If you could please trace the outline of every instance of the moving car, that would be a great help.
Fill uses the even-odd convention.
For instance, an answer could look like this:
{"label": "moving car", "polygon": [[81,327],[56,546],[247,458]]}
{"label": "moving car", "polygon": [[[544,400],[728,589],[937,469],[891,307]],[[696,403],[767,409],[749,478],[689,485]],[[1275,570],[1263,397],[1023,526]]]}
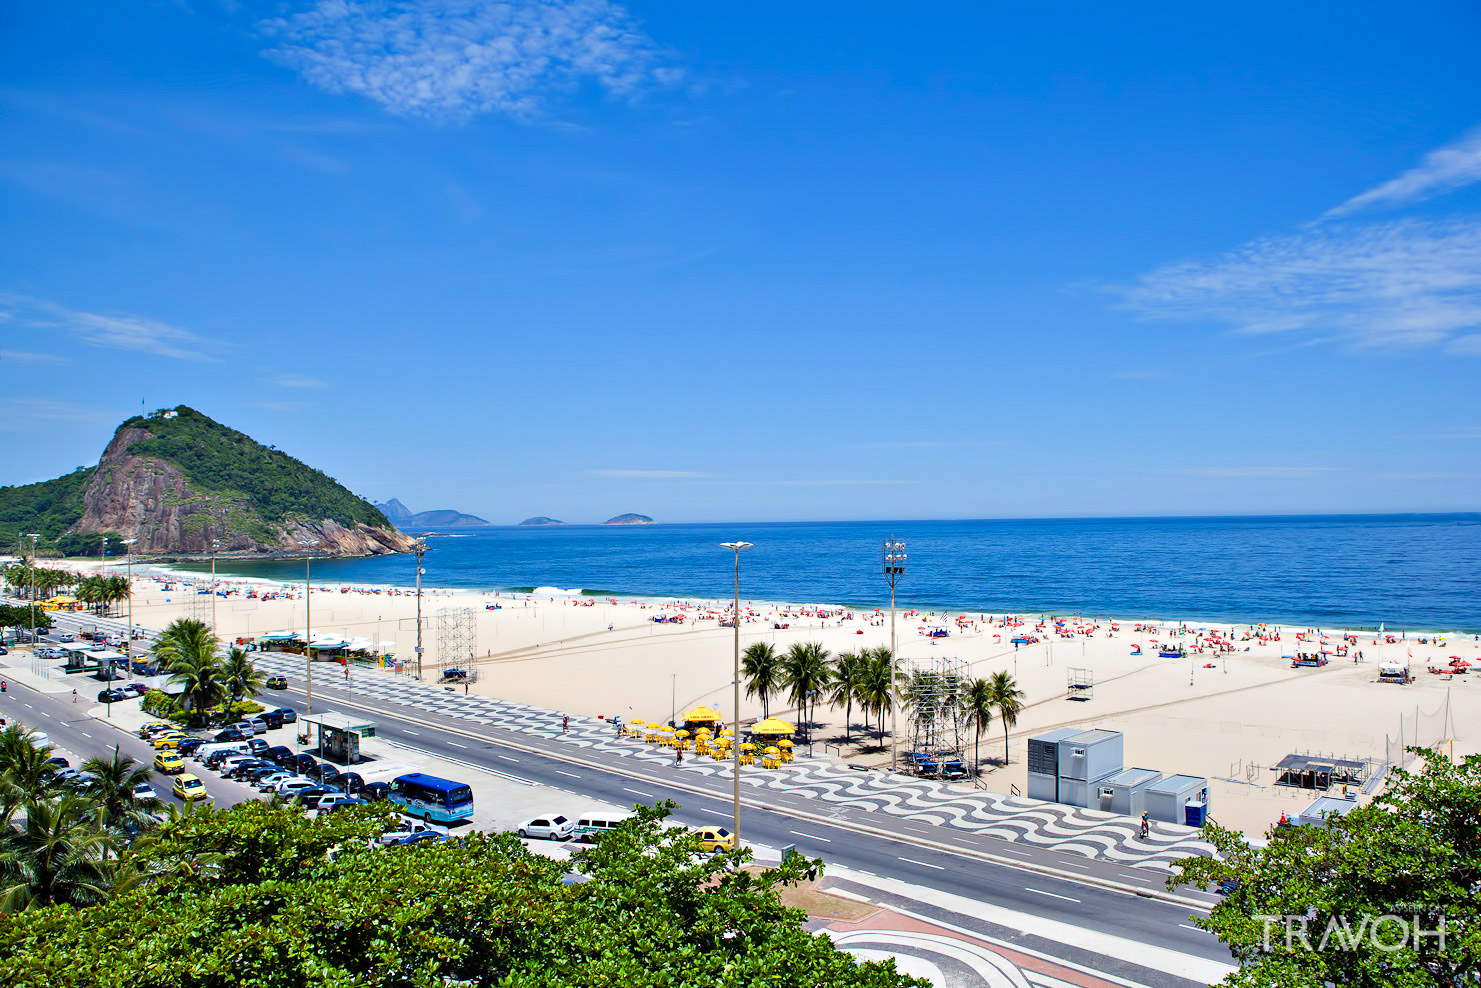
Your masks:
{"label": "moving car", "polygon": [[207,798],[208,794],[203,782],[196,776],[189,774],[182,774],[175,780],[172,791],[175,797],[188,801]]}
{"label": "moving car", "polygon": [[562,815],[548,815],[528,820],[521,824],[517,831],[521,838],[539,838],[555,840],[568,840],[573,835],[575,825],[567,818]]}
{"label": "moving car", "polygon": [[286,677],[282,675],[274,675],[268,677],[265,684],[266,688],[270,689],[279,690],[287,689],[288,686]]}
{"label": "moving car", "polygon": [[162,752],[154,759],[154,769],[162,774],[170,775],[183,773],[185,768],[184,762],[178,755],[168,752]]}
{"label": "moving car", "polygon": [[735,837],[727,828],[708,826],[699,828],[696,832],[700,839],[701,848],[706,851],[711,852],[729,851],[735,847]]}
{"label": "moving car", "polygon": [[141,782],[134,785],[132,791],[132,796],[135,801],[140,801],[154,799],[158,799],[158,792],[147,782]]}

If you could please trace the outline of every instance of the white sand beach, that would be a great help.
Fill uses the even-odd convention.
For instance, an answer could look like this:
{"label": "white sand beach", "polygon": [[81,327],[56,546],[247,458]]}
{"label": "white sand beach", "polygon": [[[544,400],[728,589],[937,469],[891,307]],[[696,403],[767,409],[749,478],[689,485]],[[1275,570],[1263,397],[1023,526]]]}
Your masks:
{"label": "white sand beach", "polygon": [[[900,611],[896,622],[901,666],[944,655],[961,661],[974,677],[1007,669],[1026,695],[1024,709],[1010,735],[1006,766],[1002,725],[995,723],[981,737],[982,785],[1001,793],[1026,789],[1025,745],[1028,735],[1057,726],[1101,727],[1125,732],[1125,764],[1210,778],[1210,815],[1219,822],[1257,834],[1285,813],[1298,813],[1317,794],[1275,786],[1271,767],[1286,754],[1301,752],[1381,761],[1403,731],[1405,743],[1443,744],[1458,757],[1481,745],[1481,685],[1469,682],[1478,672],[1439,676],[1426,671],[1459,656],[1481,671],[1481,641],[1471,634],[1395,634],[1391,637],[1321,628],[1325,641],[1303,628],[1218,628],[1174,634],[1175,621],[1066,615],[1059,634],[1051,620],[1028,616],[1004,626],[1004,615]],[[730,601],[674,601],[423,591],[424,678],[435,679],[441,666],[470,664],[439,653],[438,613],[467,608],[475,624],[476,691],[579,715],[663,720],[701,701],[731,714],[733,630],[720,627]],[[367,639],[401,661],[401,674],[415,673],[416,599],[411,591],[313,582],[313,633]],[[820,641],[831,654],[889,644],[888,612],[742,600],[741,647],[764,639],[783,651],[797,642]],[[222,578],[218,580],[214,614],[219,634],[226,640],[305,629],[304,586]],[[180,616],[211,616],[211,596],[194,592],[210,578],[144,572],[135,567],[134,623],[157,628]],[[815,752],[887,767],[890,753],[877,747],[857,709],[845,744],[844,711],[819,707]],[[1380,663],[1407,663],[1415,678],[1409,686],[1377,682]],[[1094,677],[1093,699],[1069,700],[1067,682],[1073,668]],[[1290,655],[1323,650],[1333,653],[1324,667],[1292,668]],[[1187,658],[1159,658],[1157,644],[1173,641],[1189,650]],[[746,720],[761,715],[760,699],[744,699],[739,714]],[[795,717],[785,699],[773,698],[772,713]],[[1010,640],[1021,633],[1039,640],[1015,647]],[[356,675],[395,675],[392,671],[356,671]],[[947,637],[929,637],[932,628],[946,628]],[[659,615],[683,620],[656,624]],[[1215,631],[1228,646],[1209,640]]]}

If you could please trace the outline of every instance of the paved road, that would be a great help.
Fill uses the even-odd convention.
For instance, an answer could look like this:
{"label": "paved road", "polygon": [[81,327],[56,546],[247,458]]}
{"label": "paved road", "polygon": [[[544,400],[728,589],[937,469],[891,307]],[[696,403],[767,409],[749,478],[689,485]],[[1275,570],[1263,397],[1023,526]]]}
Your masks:
{"label": "paved road", "polygon": [[[780,811],[743,808],[743,834],[747,840],[776,847],[794,844],[802,852],[866,873],[897,879],[1008,909],[1195,956],[1231,964],[1228,951],[1211,936],[1190,926],[1186,907],[913,845],[907,833],[894,840],[828,824],[801,821]],[[394,716],[379,702],[373,719],[380,737],[429,752],[439,757],[565,789],[617,805],[671,799],[681,806],[675,818],[690,824],[724,824],[731,818],[730,805],[726,799],[674,789],[655,781],[639,781],[601,769],[521,749],[531,740],[522,737],[520,748],[501,743],[490,730],[485,737],[470,737],[468,730],[446,731],[423,721],[426,713]],[[152,758],[152,748],[97,721],[83,720],[82,705],[68,713],[72,704],[23,691],[42,720],[36,725],[52,734],[54,742],[70,747],[67,731],[79,733],[76,744],[98,743],[98,751],[118,743],[136,758]],[[206,781],[218,802],[227,804],[256,795],[245,787],[221,780],[213,776]],[[315,685],[318,713],[326,704],[347,712],[356,708],[339,690],[321,681]],[[103,623],[65,614],[60,624]],[[303,710],[300,700],[281,698],[280,703]],[[8,707],[22,698],[13,695],[3,700]],[[995,841],[994,853],[1001,853],[1004,842]]]}

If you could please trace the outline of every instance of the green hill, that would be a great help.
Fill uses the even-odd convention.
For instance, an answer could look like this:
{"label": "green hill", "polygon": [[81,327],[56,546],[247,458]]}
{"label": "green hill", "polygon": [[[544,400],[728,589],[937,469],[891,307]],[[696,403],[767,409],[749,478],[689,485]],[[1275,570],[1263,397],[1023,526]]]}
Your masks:
{"label": "green hill", "polygon": [[227,552],[296,552],[301,541],[319,541],[317,551],[332,554],[363,554],[406,550],[410,541],[395,531],[383,512],[321,471],[186,406],[127,419],[120,425],[98,465],[44,483],[0,489],[0,546],[14,543],[17,532],[40,532],[45,540],[59,539],[62,552],[95,552],[103,534],[140,539],[134,551],[208,553],[214,540]]}

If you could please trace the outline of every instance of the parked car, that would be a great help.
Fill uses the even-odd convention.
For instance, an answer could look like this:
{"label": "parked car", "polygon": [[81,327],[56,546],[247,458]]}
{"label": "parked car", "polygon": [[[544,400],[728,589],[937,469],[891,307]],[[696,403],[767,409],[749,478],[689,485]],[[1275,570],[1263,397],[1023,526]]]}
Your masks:
{"label": "parked car", "polygon": [[352,795],[357,795],[364,788],[365,784],[363,778],[358,773],[348,772],[340,775],[336,781],[343,792]]}
{"label": "parked car", "polygon": [[241,719],[227,726],[233,728],[240,732],[244,737],[249,738],[253,736],[256,732],[251,720]]}
{"label": "parked car", "polygon": [[268,689],[280,690],[287,689],[287,680],[285,676],[281,675],[272,675],[267,678],[265,685]]}
{"label": "parked car", "polygon": [[284,796],[291,799],[296,794],[306,790],[319,788],[313,782],[305,778],[293,777],[279,784],[275,791]]}
{"label": "parked car", "polygon": [[59,770],[54,773],[51,778],[52,783],[56,785],[75,785],[76,781],[80,778],[81,774],[77,769],[67,767]]}
{"label": "parked car", "polygon": [[423,830],[398,839],[392,843],[399,845],[410,845],[427,842],[434,842],[438,843],[445,842],[451,838],[446,834],[429,830]]}
{"label": "parked car", "polygon": [[365,800],[354,796],[346,795],[338,798],[326,805],[326,801],[321,801],[318,809],[332,811],[354,806],[359,806],[368,805]]}
{"label": "parked car", "polygon": [[185,738],[179,742],[176,749],[180,754],[185,755],[192,754],[207,742],[205,738],[194,736],[190,736]]}
{"label": "parked car", "polygon": [[706,827],[698,828],[696,832],[700,839],[701,848],[706,851],[715,852],[732,850],[735,845],[734,835],[726,827]]}
{"label": "parked car", "polygon": [[253,730],[254,735],[265,735],[270,728],[264,719],[260,716],[256,716],[248,721]]}
{"label": "parked car", "polygon": [[131,684],[126,683],[116,688],[118,692],[122,693],[127,698],[135,698],[141,695],[143,691],[137,689]]}
{"label": "parked car", "polygon": [[548,815],[524,821],[518,828],[518,835],[523,838],[539,838],[555,840],[568,840],[574,832],[574,824],[567,818],[562,815]]}
{"label": "parked car", "polygon": [[180,742],[186,739],[187,735],[177,731],[176,732],[164,733],[156,736],[152,739],[151,744],[156,750],[175,750]]}
{"label": "parked car", "polygon": [[183,773],[185,769],[184,761],[176,754],[161,751],[154,759],[154,769],[162,774],[171,775]]}
{"label": "parked car", "polygon": [[46,760],[45,764],[53,769],[61,769],[68,768],[70,764],[67,758],[59,755],[50,757]]}
{"label": "parked car", "polygon": [[255,737],[248,740],[249,750],[255,755],[260,755],[268,750],[272,746],[264,739]]}
{"label": "parked car", "polygon": [[283,724],[289,724],[296,723],[298,719],[297,712],[291,708],[281,707],[274,713],[282,714]]}
{"label": "parked car", "polygon": [[368,802],[383,802],[387,800],[391,789],[390,783],[385,782],[375,782],[365,784],[356,795]]}
{"label": "parked car", "polygon": [[59,636],[59,640],[63,642],[76,642],[76,637],[71,633],[64,633]]}
{"label": "parked car", "polygon": [[293,778],[293,775],[279,768],[275,768],[259,776],[252,783],[258,790],[266,793],[276,790],[278,785]]}
{"label": "parked car", "polygon": [[265,711],[256,718],[263,721],[267,729],[274,729],[281,728],[284,722],[281,714],[277,711]]}
{"label": "parked car", "polygon": [[97,702],[102,703],[109,704],[117,702],[121,702],[129,697],[120,690],[114,689],[106,689],[98,692],[97,697]]}
{"label": "parked car", "polygon": [[235,727],[229,727],[218,732],[214,736],[214,740],[218,742],[239,741],[245,740],[249,735],[245,734]]}
{"label": "parked car", "polygon": [[292,749],[284,745],[279,745],[270,747],[258,756],[271,761],[281,766],[285,764],[287,760],[296,756]]}
{"label": "parked car", "polygon": [[327,798],[338,797],[344,795],[320,786],[315,787],[298,791],[293,798],[304,805],[308,809],[320,809],[321,802]]}
{"label": "parked car", "polygon": [[266,777],[274,775],[286,775],[279,767],[270,763],[264,763],[238,773],[238,777],[255,787],[260,780]]}
{"label": "parked car", "polygon": [[196,776],[189,774],[183,774],[176,779],[172,789],[173,794],[178,798],[188,801],[198,799],[207,798],[208,794],[203,782]]}
{"label": "parked car", "polygon": [[141,726],[138,732],[138,736],[143,739],[147,739],[156,734],[175,729],[173,725],[163,722],[148,722]]}
{"label": "parked car", "polygon": [[330,782],[337,778],[341,774],[339,769],[327,762],[319,762],[307,775],[312,778],[324,783]]}
{"label": "parked car", "polygon": [[304,753],[300,753],[294,756],[293,760],[284,766],[301,775],[308,776],[314,769],[318,763],[311,755]]}
{"label": "parked car", "polygon": [[247,757],[236,761],[228,760],[221,774],[227,778],[245,778],[250,771],[257,768],[278,768],[258,758]]}

